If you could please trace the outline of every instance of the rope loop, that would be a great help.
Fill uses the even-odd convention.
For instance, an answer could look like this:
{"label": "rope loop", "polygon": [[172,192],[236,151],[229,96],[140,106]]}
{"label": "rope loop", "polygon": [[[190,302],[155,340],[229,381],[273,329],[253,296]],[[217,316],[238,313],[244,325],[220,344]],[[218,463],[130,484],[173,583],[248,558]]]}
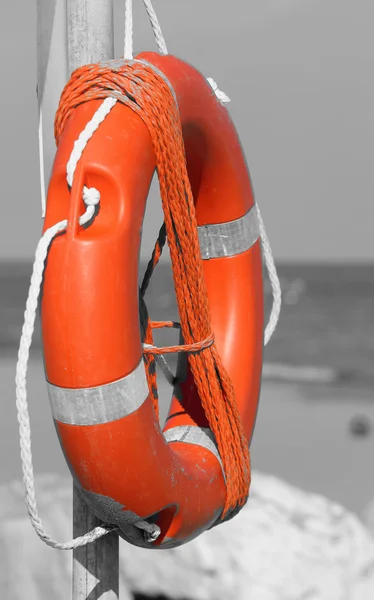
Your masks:
{"label": "rope loop", "polygon": [[100,200],[100,193],[97,189],[93,188],[88,188],[84,185],[83,192],[83,199],[86,206],[95,206],[99,204]]}

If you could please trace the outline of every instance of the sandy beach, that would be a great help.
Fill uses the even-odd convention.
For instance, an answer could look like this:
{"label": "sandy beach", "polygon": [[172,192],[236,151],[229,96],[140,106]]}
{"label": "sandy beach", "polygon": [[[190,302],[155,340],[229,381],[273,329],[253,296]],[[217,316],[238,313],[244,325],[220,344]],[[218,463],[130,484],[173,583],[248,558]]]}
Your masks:
{"label": "sandy beach", "polygon": [[[322,494],[360,515],[374,495],[374,482],[370,475],[374,450],[374,436],[352,437],[349,432],[349,424],[352,418],[358,415],[364,415],[374,424],[374,405],[368,392],[336,390],[328,387],[265,382],[262,387],[260,406],[252,446],[252,466],[258,471],[274,475],[305,490]],[[35,356],[30,360],[28,375],[28,394],[31,418],[34,468],[36,474],[49,473],[67,475],[68,471],[58,444],[51,417],[45,385],[42,359]],[[0,426],[0,484],[21,476],[21,468],[19,455],[18,424],[16,417],[14,379],[16,363],[15,353],[0,359],[0,390],[4,411]],[[170,398],[170,389],[161,376],[159,380],[162,420],[165,416]]]}

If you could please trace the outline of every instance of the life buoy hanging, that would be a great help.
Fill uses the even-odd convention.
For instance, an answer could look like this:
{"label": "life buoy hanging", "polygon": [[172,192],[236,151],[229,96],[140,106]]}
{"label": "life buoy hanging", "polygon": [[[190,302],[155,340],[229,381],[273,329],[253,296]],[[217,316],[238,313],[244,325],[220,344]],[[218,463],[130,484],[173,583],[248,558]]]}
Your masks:
{"label": "life buoy hanging", "polygon": [[[62,96],[66,107],[57,114],[56,125],[58,147],[48,193],[45,229],[68,217],[67,233],[56,238],[50,249],[44,279],[41,315],[45,368],[52,412],[63,451],[70,469],[92,511],[105,522],[116,525],[125,539],[143,547],[169,548],[183,544],[215,524],[225,510],[227,490],[222,458],[199,394],[191,355],[179,354],[178,376],[164,430],[159,428],[148,367],[155,362],[144,359],[139,314],[138,261],[145,204],[157,161],[154,141],[139,111],[134,89],[139,85],[145,103],[151,92],[142,80],[146,66],[169,86],[179,109],[188,175],[193,195],[204,283],[208,297],[214,343],[229,378],[221,386],[232,385],[247,445],[254,429],[260,390],[264,330],[262,264],[258,218],[249,175],[237,133],[225,108],[218,101],[201,73],[175,57],[143,52],[131,65],[132,73],[126,97],[120,89],[121,77],[130,63],[114,61],[73,74],[75,80],[87,78],[91,86],[78,102],[74,85],[70,82]],[[107,94],[119,100],[89,141],[77,165],[71,190],[66,185],[66,166],[76,140]],[[83,186],[99,189],[101,198],[97,214],[87,228],[78,224],[84,208],[82,194]],[[157,525],[159,536],[152,543],[134,523],[141,518],[142,522]],[[96,90],[93,76],[99,69],[102,83]],[[112,87],[106,92],[105,79],[110,74]],[[163,128],[154,114],[155,127]],[[213,341],[201,345],[201,352]]]}

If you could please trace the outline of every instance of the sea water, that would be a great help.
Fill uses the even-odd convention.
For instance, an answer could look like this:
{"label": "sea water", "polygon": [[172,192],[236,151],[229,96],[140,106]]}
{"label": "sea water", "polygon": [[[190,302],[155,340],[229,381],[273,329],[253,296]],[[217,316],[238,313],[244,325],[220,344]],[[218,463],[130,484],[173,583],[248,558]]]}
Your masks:
{"label": "sea water", "polygon": [[[273,474],[304,489],[323,494],[360,513],[374,495],[374,484],[370,475],[374,444],[373,360],[374,356],[374,266],[301,265],[282,265],[278,267],[283,293],[282,313],[277,329],[265,352],[264,379],[257,421],[251,449],[253,468]],[[15,372],[18,346],[32,265],[3,263],[0,267],[0,398],[2,405],[2,417],[0,421],[0,482],[21,477],[18,431],[15,404]],[[41,353],[40,331],[37,323],[28,373],[28,395],[30,406],[34,461],[36,473],[68,473],[55,433],[48,403]],[[152,320],[178,319],[169,264],[162,264],[157,267],[146,298]],[[172,391],[161,375],[159,382],[161,413],[164,419]],[[367,435],[356,436],[352,435],[352,421],[357,418],[365,419],[368,426]],[[156,343],[169,344],[175,332],[166,331]],[[266,280],[266,312],[268,316],[271,305],[271,289]]]}

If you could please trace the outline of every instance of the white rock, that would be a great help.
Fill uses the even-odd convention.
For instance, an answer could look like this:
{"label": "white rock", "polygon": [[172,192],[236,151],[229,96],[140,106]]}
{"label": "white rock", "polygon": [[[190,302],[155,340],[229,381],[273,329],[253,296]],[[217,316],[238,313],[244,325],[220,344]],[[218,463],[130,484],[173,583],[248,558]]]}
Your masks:
{"label": "white rock", "polygon": [[[174,550],[150,551],[134,548],[121,540],[120,557],[120,600],[130,600],[134,591],[151,596],[164,595],[168,598],[204,600],[374,600],[374,539],[359,519],[340,506],[320,496],[307,493],[285,483],[274,477],[254,472],[250,499],[246,507],[231,521],[215,528],[185,546]],[[2,600],[42,600],[46,599],[65,600],[71,596],[71,552],[52,550],[41,542],[31,527],[23,500],[23,486],[19,481],[0,487],[0,587]],[[52,475],[39,477],[36,482],[40,513],[51,534],[62,542],[71,538],[71,481]]]}

